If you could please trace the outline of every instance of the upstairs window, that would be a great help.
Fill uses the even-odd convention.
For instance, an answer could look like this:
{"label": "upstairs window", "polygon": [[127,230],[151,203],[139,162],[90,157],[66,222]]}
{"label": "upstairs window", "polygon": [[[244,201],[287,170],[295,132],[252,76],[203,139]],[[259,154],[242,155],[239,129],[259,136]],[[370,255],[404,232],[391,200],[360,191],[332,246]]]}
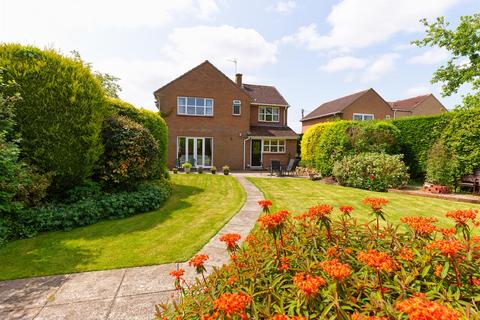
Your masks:
{"label": "upstairs window", "polygon": [[232,109],[232,114],[237,116],[241,115],[241,101],[239,100],[233,100]]}
{"label": "upstairs window", "polygon": [[372,114],[354,113],[353,116],[353,120],[356,121],[363,121],[374,120],[374,115]]}
{"label": "upstairs window", "polygon": [[279,116],[280,112],[278,107],[259,107],[259,113],[258,120],[262,122],[279,122]]}
{"label": "upstairs window", "polygon": [[214,100],[210,98],[183,97],[177,97],[177,114],[181,115],[202,116],[212,116],[213,112]]}

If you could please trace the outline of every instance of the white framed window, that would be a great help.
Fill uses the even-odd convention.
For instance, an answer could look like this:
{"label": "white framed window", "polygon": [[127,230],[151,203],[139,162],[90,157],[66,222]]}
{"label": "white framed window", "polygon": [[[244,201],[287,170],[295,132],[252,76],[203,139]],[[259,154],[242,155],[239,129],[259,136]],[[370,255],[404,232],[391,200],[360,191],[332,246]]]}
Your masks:
{"label": "white framed window", "polygon": [[387,120],[391,119],[390,115],[386,115],[385,118]]}
{"label": "white framed window", "polygon": [[202,116],[213,116],[214,99],[209,98],[187,97],[179,96],[177,99],[177,114],[181,115]]}
{"label": "white framed window", "polygon": [[286,142],[285,140],[275,139],[264,139],[263,142],[263,152],[268,153],[285,153],[285,146]]}
{"label": "white framed window", "polygon": [[279,122],[280,114],[279,108],[277,107],[272,107],[260,106],[259,108],[258,121],[263,122]]}
{"label": "white framed window", "polygon": [[195,167],[211,167],[213,164],[213,138],[209,137],[191,137],[177,136],[177,166],[187,162],[191,163]]}
{"label": "white framed window", "polygon": [[368,114],[358,113],[354,113],[353,116],[353,120],[358,121],[363,121],[374,120],[374,114]]}
{"label": "white framed window", "polygon": [[241,115],[241,101],[239,100],[233,100],[232,107],[232,114],[237,116]]}

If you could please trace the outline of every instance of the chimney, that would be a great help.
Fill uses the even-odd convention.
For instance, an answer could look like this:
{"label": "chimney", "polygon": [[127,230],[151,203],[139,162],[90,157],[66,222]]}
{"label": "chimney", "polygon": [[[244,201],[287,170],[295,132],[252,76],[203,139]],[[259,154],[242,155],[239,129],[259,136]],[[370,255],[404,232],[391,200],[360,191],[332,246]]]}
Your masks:
{"label": "chimney", "polygon": [[242,74],[238,73],[236,75],[236,83],[240,88],[242,85]]}

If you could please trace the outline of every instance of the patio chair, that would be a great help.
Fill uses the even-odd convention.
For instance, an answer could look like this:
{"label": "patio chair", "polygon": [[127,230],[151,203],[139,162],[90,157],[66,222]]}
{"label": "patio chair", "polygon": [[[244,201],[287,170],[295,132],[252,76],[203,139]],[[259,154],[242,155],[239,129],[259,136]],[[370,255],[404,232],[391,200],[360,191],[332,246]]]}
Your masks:
{"label": "patio chair", "polygon": [[272,177],[274,172],[277,172],[277,175],[280,176],[282,175],[282,168],[279,160],[271,160],[271,163],[269,168],[270,174]]}
{"label": "patio chair", "polygon": [[295,175],[296,173],[296,168],[298,164],[298,160],[296,159],[290,159],[286,169],[284,172],[285,173],[288,175]]}

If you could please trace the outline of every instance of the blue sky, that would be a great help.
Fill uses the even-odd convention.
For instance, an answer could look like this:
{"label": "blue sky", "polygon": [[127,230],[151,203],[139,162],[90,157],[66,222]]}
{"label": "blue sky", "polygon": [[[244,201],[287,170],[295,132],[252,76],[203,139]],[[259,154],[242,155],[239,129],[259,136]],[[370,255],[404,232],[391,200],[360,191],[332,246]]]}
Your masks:
{"label": "blue sky", "polygon": [[301,108],[309,112],[324,102],[357,91],[372,87],[389,101],[432,92],[450,109],[459,102],[465,87],[456,96],[441,98],[439,85],[431,86],[430,81],[433,71],[449,58],[445,51],[410,46],[410,41],[421,38],[424,30],[418,20],[423,17],[432,20],[442,14],[455,25],[460,16],[480,11],[480,0],[352,0],[322,1],[305,0],[257,1],[201,0],[154,1],[92,0],[77,1],[59,0],[0,0],[0,41],[32,44],[41,47],[53,47],[64,53],[76,50],[99,71],[111,73],[121,78],[122,98],[139,106],[155,109],[152,91],[205,60],[210,60],[229,76],[234,78],[234,65],[229,59],[238,58],[238,71],[244,74],[244,82],[275,85],[291,105],[289,123],[294,130],[300,131]]}

